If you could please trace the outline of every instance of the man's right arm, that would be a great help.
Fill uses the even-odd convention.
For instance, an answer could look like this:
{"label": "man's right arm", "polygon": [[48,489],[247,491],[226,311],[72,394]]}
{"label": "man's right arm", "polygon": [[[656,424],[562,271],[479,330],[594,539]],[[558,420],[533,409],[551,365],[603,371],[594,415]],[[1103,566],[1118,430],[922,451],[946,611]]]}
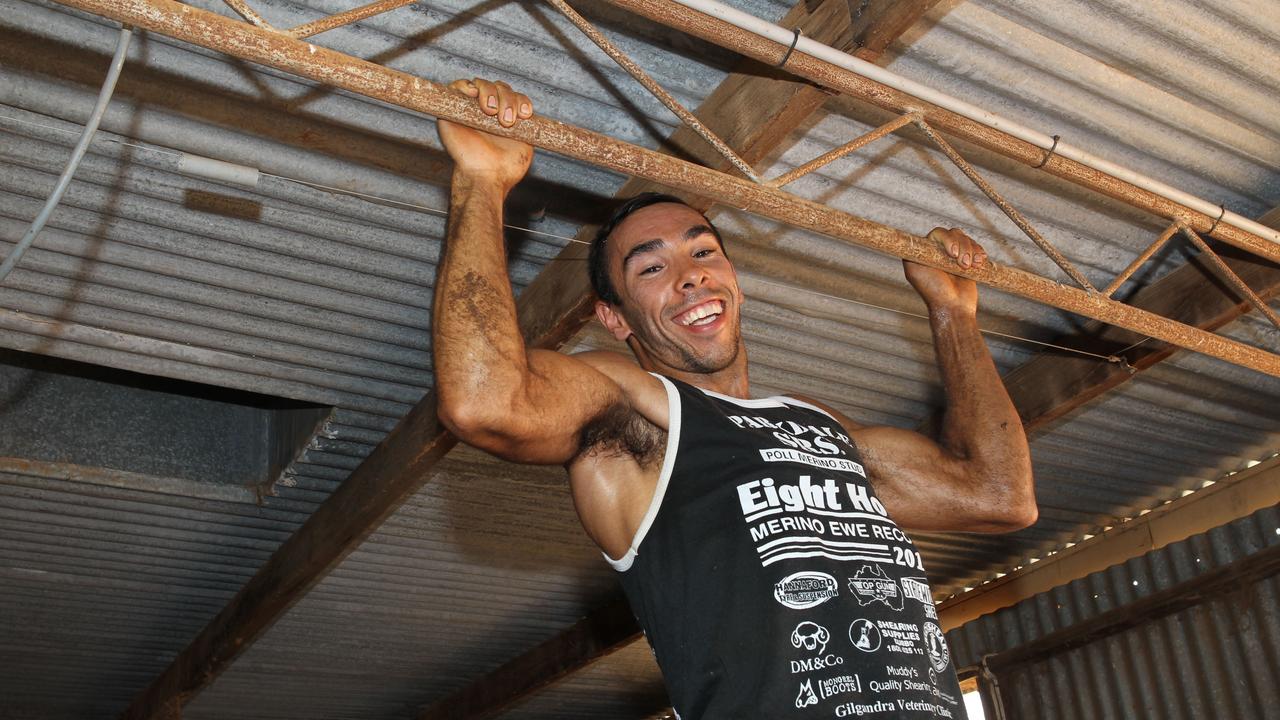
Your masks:
{"label": "man's right arm", "polygon": [[[521,335],[507,269],[502,226],[505,196],[526,173],[533,151],[527,144],[490,135],[441,120],[439,125],[442,141],[455,161],[447,241],[438,274],[433,316],[433,346],[439,418],[461,440],[506,459],[525,463],[564,464],[578,454],[581,429],[606,409],[624,400],[618,385],[587,363],[553,352],[527,349]],[[451,87],[478,100],[480,108],[507,127],[533,114],[528,98],[503,85],[480,80],[455,82]]]}

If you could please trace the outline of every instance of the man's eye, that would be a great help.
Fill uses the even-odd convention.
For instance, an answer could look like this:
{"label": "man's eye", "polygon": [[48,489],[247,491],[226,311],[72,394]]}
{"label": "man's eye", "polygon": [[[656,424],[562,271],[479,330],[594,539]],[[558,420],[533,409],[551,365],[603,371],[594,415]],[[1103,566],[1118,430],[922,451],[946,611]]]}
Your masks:
{"label": "man's eye", "polygon": [[660,270],[663,267],[660,265],[654,265],[643,268],[640,272],[641,275],[645,275],[652,274]]}
{"label": "man's eye", "polygon": [[694,258],[700,258],[707,257],[715,253],[715,249],[703,249],[694,253]]}

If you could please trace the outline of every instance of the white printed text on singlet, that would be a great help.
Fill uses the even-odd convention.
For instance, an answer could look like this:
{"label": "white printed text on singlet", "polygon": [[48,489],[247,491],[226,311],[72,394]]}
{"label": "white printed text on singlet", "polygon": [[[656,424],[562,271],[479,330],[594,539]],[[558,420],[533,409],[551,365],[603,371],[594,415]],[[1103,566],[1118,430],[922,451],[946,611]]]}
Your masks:
{"label": "white printed text on singlet", "polygon": [[855,446],[837,423],[824,423],[820,409],[810,407],[808,412],[771,412],[764,407],[755,414],[727,414],[728,419],[756,440],[747,446],[751,467],[726,484],[737,501],[743,524],[740,529],[746,561],[753,550],[769,582],[768,595],[785,622],[776,625],[776,677],[783,682],[787,718],[951,719],[964,717],[947,648],[918,551],[875,494]]}
{"label": "white printed text on singlet", "polygon": [[865,485],[853,482],[840,483],[829,478],[820,481],[805,473],[792,482],[785,482],[769,477],[737,485],[737,496],[752,540],[764,566],[789,558],[822,557],[845,561],[861,560],[899,565],[921,570],[922,562],[905,534],[890,520],[882,503],[869,493]]}

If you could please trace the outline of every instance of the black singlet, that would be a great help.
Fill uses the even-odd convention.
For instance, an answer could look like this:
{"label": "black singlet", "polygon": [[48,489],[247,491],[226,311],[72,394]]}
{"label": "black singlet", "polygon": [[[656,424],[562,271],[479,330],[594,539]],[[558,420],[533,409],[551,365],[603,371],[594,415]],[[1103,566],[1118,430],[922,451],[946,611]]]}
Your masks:
{"label": "black singlet", "polygon": [[621,582],[661,667],[673,705],[681,720],[856,718],[966,718],[954,667],[939,625],[919,553],[886,513],[867,481],[856,449],[840,424],[819,408],[786,397],[742,401],[661,377],[667,392],[671,419],[665,458],[652,503],[626,557],[609,561],[621,574]]}

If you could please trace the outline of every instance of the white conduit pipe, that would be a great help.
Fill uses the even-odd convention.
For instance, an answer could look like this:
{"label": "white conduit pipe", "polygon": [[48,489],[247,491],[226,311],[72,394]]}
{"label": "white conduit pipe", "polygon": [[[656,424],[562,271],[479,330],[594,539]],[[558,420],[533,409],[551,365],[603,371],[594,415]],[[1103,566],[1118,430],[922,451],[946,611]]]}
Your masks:
{"label": "white conduit pipe", "polygon": [[117,46],[106,78],[99,94],[96,104],[76,146],[53,191],[26,233],[0,265],[0,283],[4,280],[33,242],[60,201],[85,154],[106,109],[120,75],[131,39],[131,29],[124,25],[120,30]]}
{"label": "white conduit pipe", "polygon": [[[718,19],[789,48],[795,41],[795,51],[804,53],[963,116],[1046,150],[1054,147],[1052,137],[980,108],[972,104],[893,73],[879,66],[794,33],[789,30],[713,0],[672,0],[679,4]],[[1214,218],[1222,217],[1219,221],[1280,244],[1280,231],[1268,227],[1166,184],[1059,141],[1053,152]]]}

